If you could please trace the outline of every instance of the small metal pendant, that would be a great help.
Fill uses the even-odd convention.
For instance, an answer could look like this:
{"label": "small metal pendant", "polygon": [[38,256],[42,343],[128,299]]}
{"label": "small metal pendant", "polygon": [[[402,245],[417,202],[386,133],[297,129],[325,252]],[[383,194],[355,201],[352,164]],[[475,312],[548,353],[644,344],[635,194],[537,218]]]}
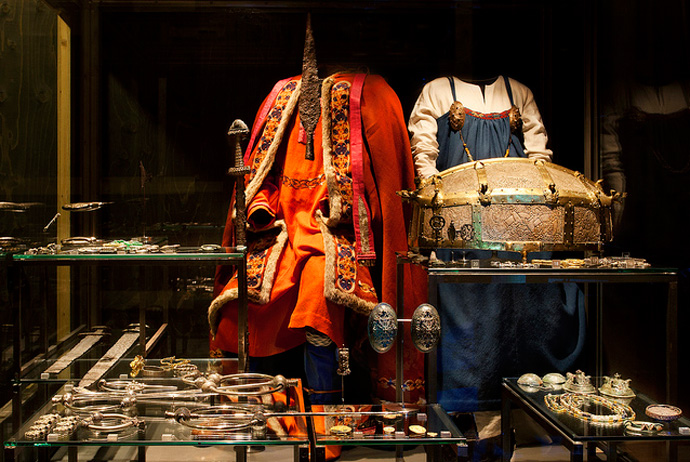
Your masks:
{"label": "small metal pendant", "polygon": [[452,130],[457,132],[457,131],[461,130],[464,125],[465,119],[465,113],[464,106],[458,101],[454,101],[449,110],[449,123]]}
{"label": "small metal pendant", "polygon": [[390,350],[392,347],[398,331],[398,321],[396,313],[390,305],[385,303],[378,303],[369,315],[368,326],[368,335],[371,346],[378,353],[384,353]]}
{"label": "small metal pendant", "polygon": [[413,343],[418,350],[423,353],[428,353],[436,346],[440,338],[440,317],[435,307],[429,304],[421,304],[414,311],[411,321],[411,335]]}
{"label": "small metal pendant", "polygon": [[456,231],[455,227],[454,222],[451,222],[447,231],[447,234],[450,241],[452,243],[455,241],[456,237]]}
{"label": "small metal pendant", "polygon": [[349,375],[351,373],[350,366],[350,355],[349,348],[342,347],[344,348],[338,348],[337,353],[337,359],[338,363],[337,374],[341,376]]}

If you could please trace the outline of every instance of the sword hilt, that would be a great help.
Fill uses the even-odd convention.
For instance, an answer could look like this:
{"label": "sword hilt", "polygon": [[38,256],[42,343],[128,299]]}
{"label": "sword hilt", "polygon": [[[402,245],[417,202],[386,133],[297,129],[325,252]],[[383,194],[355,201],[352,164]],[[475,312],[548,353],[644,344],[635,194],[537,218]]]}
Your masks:
{"label": "sword hilt", "polygon": [[227,173],[232,176],[238,177],[250,172],[249,167],[245,167],[244,164],[241,145],[241,141],[247,137],[249,133],[249,130],[246,124],[240,119],[236,119],[231,125],[227,133],[230,143],[234,144],[234,152],[233,167],[229,168]]}

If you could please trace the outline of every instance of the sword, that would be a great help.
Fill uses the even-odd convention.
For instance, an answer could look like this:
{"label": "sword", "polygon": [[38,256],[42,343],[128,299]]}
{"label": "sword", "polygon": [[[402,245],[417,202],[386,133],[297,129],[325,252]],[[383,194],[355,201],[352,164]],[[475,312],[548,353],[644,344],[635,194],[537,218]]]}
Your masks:
{"label": "sword", "polygon": [[[244,165],[241,144],[241,140],[247,136],[249,132],[247,125],[242,120],[236,119],[228,130],[228,138],[230,143],[234,143],[234,166],[227,171],[229,175],[235,177],[235,244],[237,248],[246,249],[246,225],[247,221],[246,212],[244,176],[250,172],[250,168]],[[247,367],[248,345],[248,316],[246,304],[240,303],[238,315],[238,348],[239,370],[245,372]],[[238,284],[238,295],[240,300],[246,300],[246,284]],[[246,265],[244,270],[238,270],[238,277],[246,277]]]}
{"label": "sword", "polygon": [[246,246],[246,235],[245,231],[246,225],[246,210],[244,186],[244,175],[250,172],[250,168],[244,165],[241,144],[242,139],[246,138],[249,132],[247,125],[241,119],[236,119],[230,127],[227,134],[230,143],[234,145],[234,166],[228,169],[227,173],[231,176],[235,177],[236,186],[235,209],[235,228],[236,246]]}
{"label": "sword", "polygon": [[140,335],[138,327],[133,329],[128,329],[94,366],[86,373],[79,383],[79,387],[87,388],[104,376],[114,365],[136,342]]}
{"label": "sword", "polygon": [[45,370],[46,373],[51,373],[58,374],[73,362],[84,354],[103,338],[106,333],[106,328],[102,327],[96,327],[93,331],[82,334],[84,336],[77,345],[57,359],[55,363]]}

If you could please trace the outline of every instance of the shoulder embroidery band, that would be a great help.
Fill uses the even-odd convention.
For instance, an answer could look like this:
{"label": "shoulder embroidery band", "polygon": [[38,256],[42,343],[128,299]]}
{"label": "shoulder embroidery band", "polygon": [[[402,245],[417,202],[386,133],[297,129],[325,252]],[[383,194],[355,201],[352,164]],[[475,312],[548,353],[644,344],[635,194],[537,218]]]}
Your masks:
{"label": "shoulder embroidery band", "polygon": [[291,80],[288,78],[277,82],[274,86],[271,92],[265,101],[254,124],[249,142],[246,148],[244,158],[245,166],[250,158],[254,146],[255,141],[263,125],[263,123],[272,107],[273,102],[278,94],[278,93],[282,91],[286,83]]}
{"label": "shoulder embroidery band", "polygon": [[263,132],[258,144],[256,153],[253,158],[251,166],[250,179],[253,179],[257,172],[259,167],[263,161],[276,135],[276,133],[282,119],[283,112],[292,94],[297,86],[297,81],[289,81],[277,95],[274,106],[267,115]]}
{"label": "shoulder embroidery band", "polygon": [[350,82],[342,81],[333,85],[331,92],[331,135],[332,145],[331,160],[334,171],[335,183],[340,191],[341,209],[340,221],[349,221],[352,217],[353,182],[350,176],[351,168],[351,142],[350,137],[351,133],[350,126]]}

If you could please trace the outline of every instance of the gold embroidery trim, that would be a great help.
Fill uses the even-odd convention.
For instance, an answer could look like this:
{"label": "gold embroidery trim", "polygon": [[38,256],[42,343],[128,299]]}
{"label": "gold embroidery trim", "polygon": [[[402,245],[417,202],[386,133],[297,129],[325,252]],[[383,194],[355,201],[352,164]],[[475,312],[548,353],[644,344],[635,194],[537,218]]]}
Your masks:
{"label": "gold embroidery trim", "polygon": [[281,176],[281,183],[282,185],[296,189],[312,189],[324,184],[325,180],[325,174],[322,174],[315,178],[303,179],[298,179],[292,178],[285,176]]}

